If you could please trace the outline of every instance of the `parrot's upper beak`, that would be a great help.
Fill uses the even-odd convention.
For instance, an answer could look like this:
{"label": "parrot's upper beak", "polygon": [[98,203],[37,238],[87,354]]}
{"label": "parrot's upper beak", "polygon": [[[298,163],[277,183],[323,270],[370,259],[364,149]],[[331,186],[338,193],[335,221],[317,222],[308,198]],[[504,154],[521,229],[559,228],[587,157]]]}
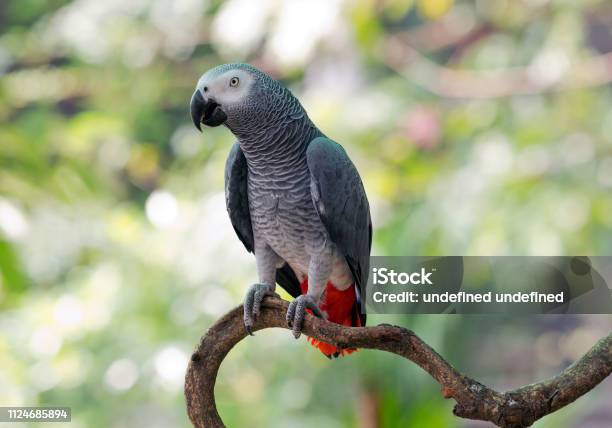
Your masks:
{"label": "parrot's upper beak", "polygon": [[201,128],[202,123],[208,126],[214,127],[223,124],[227,119],[227,115],[222,109],[220,105],[215,102],[211,97],[205,100],[200,91],[201,90],[196,90],[191,99],[190,108],[192,121],[198,130],[202,131]]}

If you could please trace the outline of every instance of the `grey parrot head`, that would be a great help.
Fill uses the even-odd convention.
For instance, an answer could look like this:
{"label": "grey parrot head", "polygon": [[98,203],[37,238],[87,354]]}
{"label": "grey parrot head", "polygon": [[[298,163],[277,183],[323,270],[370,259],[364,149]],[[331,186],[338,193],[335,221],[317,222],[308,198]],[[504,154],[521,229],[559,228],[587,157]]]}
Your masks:
{"label": "grey parrot head", "polygon": [[238,63],[221,65],[211,69],[202,75],[198,82],[190,104],[191,116],[194,124],[201,132],[201,124],[214,127],[224,124],[233,131],[251,127],[255,124],[264,124],[278,111],[279,101],[284,97],[294,98],[280,83],[251,65]]}

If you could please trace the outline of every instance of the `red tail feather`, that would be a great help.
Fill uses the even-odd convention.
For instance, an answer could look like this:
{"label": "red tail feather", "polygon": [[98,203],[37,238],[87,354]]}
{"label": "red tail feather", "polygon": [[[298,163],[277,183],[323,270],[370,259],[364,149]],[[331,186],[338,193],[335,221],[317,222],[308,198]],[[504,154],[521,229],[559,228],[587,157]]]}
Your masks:
{"label": "red tail feather", "polygon": [[[329,321],[346,326],[361,326],[361,322],[356,301],[356,295],[354,286],[350,286],[345,290],[339,290],[333,286],[332,282],[328,282],[320,303],[320,309],[327,314]],[[340,349],[333,345],[308,337],[308,341],[325,355],[329,358],[348,355],[358,350],[353,348]],[[305,278],[300,285],[302,294],[306,293],[308,289],[308,278]]]}

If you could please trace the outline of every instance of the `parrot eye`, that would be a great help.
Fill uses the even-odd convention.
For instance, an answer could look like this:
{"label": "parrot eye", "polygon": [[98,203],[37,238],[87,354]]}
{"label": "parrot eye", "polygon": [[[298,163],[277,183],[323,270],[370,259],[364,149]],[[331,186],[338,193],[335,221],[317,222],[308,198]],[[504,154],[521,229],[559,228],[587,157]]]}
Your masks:
{"label": "parrot eye", "polygon": [[230,86],[233,87],[237,87],[239,84],[239,78],[237,77],[232,77],[230,81]]}

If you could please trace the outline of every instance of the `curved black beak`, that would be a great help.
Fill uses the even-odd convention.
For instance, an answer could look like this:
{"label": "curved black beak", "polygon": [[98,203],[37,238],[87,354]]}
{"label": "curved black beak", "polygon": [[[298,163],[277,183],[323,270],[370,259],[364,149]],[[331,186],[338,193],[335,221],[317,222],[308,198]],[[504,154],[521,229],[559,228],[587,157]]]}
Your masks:
{"label": "curved black beak", "polygon": [[202,123],[208,126],[214,127],[222,124],[227,120],[227,116],[219,104],[216,103],[212,98],[204,99],[200,90],[196,90],[192,96],[190,106],[190,111],[192,120],[195,126],[198,130],[202,131],[201,126]]}
{"label": "curved black beak", "polygon": [[201,120],[203,115],[205,103],[204,99],[200,91],[196,90],[192,96],[190,106],[191,117],[194,125],[202,133],[201,126]]}

